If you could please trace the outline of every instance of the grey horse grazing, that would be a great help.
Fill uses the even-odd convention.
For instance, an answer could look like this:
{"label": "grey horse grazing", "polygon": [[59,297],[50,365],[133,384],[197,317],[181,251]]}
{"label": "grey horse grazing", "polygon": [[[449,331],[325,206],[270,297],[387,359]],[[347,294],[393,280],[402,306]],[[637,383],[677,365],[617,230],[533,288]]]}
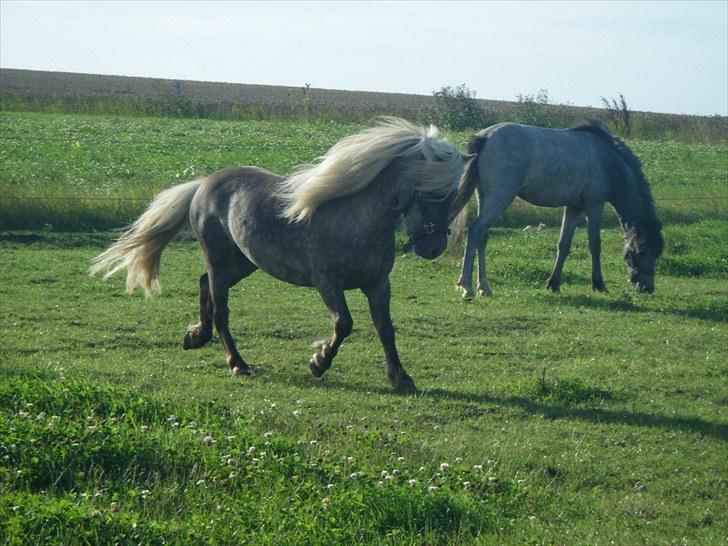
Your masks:
{"label": "grey horse grazing", "polygon": [[469,227],[461,274],[458,283],[464,297],[472,298],[472,272],[474,256],[477,249],[478,261],[478,294],[492,296],[485,269],[485,255],[489,229],[517,196],[532,204],[548,207],[565,206],[555,265],[547,283],[547,289],[556,292],[560,290],[562,268],[570,248],[579,217],[586,213],[588,240],[592,263],[592,288],[597,291],[606,291],[600,264],[600,230],[604,202],[611,203],[617,214],[625,236],[624,256],[630,280],[639,292],[653,292],[656,259],[662,254],[664,243],[650,190],[638,159],[623,142],[616,138],[596,121],[570,129],[549,129],[510,123],[496,124],[476,134],[469,143],[468,152],[479,155],[467,165],[453,211],[460,211],[476,188],[478,199],[478,216]]}
{"label": "grey horse grazing", "polygon": [[169,188],[158,195],[143,214],[120,239],[92,262],[90,274],[105,271],[108,276],[126,267],[128,293],[141,283],[148,295],[159,290],[160,253],[188,221],[203,250],[208,272],[200,277],[200,322],[187,331],[182,345],[186,350],[201,347],[211,340],[214,323],[225,350],[230,371],[233,375],[251,373],[251,368],[238,352],[228,327],[228,289],[258,269],[290,284],[316,287],[333,319],[334,334],[317,345],[318,349],[308,363],[314,376],[325,374],[344,339],[351,333],[353,324],[343,291],[360,288],[368,299],[371,315],[386,355],[386,372],[391,383],[398,390],[414,390],[415,384],[400,363],[390,313],[390,275],[395,255],[395,232],[399,217],[403,215],[417,255],[432,260],[443,252],[447,245],[448,215],[464,165],[464,158],[453,145],[438,137],[435,127],[425,130],[400,119],[388,118],[379,126],[342,139],[313,165],[304,166],[290,177],[282,177],[259,168],[245,167],[222,170],[208,177]]}

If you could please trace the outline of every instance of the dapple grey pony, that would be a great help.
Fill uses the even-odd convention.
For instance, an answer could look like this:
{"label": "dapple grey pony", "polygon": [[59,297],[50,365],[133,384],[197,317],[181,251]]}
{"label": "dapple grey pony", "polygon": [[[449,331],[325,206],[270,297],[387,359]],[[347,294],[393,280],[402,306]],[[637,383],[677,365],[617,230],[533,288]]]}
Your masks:
{"label": "dapple grey pony", "polygon": [[272,276],[291,284],[316,287],[333,319],[333,334],[318,345],[308,365],[316,378],[327,372],[343,340],[351,333],[353,323],[343,291],[360,288],[368,299],[371,315],[385,352],[387,377],[397,390],[414,390],[415,384],[400,363],[390,313],[390,275],[395,255],[395,232],[402,214],[417,255],[432,260],[443,252],[447,245],[448,215],[466,160],[453,145],[438,137],[436,127],[425,130],[401,119],[387,118],[380,125],[342,139],[314,164],[305,166],[286,178],[256,167],[231,168],[194,181],[181,184],[162,191],[122,237],[92,262],[91,274],[104,271],[107,277],[126,267],[128,293],[141,283],[148,295],[159,290],[160,258],[163,250],[188,221],[204,252],[207,272],[199,278],[200,322],[188,329],[182,345],[186,350],[201,347],[211,340],[214,323],[227,355],[227,363],[232,374],[250,374],[251,368],[238,352],[228,326],[228,290],[259,268]]}
{"label": "dapple grey pony", "polygon": [[586,213],[588,240],[592,263],[592,288],[597,291],[606,291],[600,264],[600,230],[604,203],[609,202],[614,207],[625,236],[624,256],[630,280],[639,292],[653,292],[656,259],[662,254],[664,243],[650,190],[638,159],[621,140],[615,137],[597,121],[569,129],[548,129],[512,123],[503,123],[492,126],[476,134],[468,144],[468,152],[478,156],[466,166],[457,200],[452,207],[456,214],[477,188],[478,216],[469,226],[461,273],[458,283],[464,297],[472,298],[472,269],[476,250],[478,258],[478,294],[492,296],[485,269],[485,252],[490,228],[517,196],[532,204],[548,207],[565,206],[555,265],[547,283],[547,289],[556,292],[560,290],[562,268],[570,248],[580,215]]}

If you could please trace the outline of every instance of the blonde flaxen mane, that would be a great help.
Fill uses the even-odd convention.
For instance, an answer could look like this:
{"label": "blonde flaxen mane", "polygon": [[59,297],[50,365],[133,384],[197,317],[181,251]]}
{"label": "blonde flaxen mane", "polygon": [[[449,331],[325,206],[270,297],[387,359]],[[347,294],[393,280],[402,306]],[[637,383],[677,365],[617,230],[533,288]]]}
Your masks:
{"label": "blonde flaxen mane", "polygon": [[438,138],[437,128],[433,126],[425,129],[400,118],[384,118],[382,124],[342,139],[312,165],[303,165],[284,181],[277,195],[285,203],[281,216],[293,222],[307,221],[321,204],[329,200],[358,192],[369,184],[396,158],[406,159],[404,176],[411,185],[413,191],[441,194],[445,194],[456,188],[463,166],[463,159],[457,148],[444,139]]}

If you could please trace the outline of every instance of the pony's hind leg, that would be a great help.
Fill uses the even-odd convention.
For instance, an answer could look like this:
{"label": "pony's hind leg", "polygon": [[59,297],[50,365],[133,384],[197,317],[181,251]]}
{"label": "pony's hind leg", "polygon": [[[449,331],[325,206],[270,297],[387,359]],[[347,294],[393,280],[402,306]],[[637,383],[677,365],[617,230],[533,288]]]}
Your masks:
{"label": "pony's hind leg", "polygon": [[[209,274],[205,273],[200,277],[199,284],[199,288],[200,318],[197,324],[189,327],[184,337],[183,346],[185,350],[200,348],[206,344],[212,339],[214,306],[210,295]],[[241,253],[236,252],[237,261],[233,263],[230,269],[230,279],[227,286],[231,288],[241,280],[257,269]]]}
{"label": "pony's hind leg", "polygon": [[368,299],[369,306],[372,319],[384,349],[386,358],[386,372],[389,380],[395,389],[402,392],[411,392],[416,390],[415,383],[402,366],[398,354],[395,343],[395,333],[390,314],[390,284],[387,276],[382,281],[370,287],[361,289]]}
{"label": "pony's hind leg", "polygon": [[227,362],[230,372],[234,375],[251,373],[251,369],[238,352],[229,329],[228,320],[229,316],[228,301],[229,289],[258,268],[245,257],[235,243],[229,239],[220,225],[214,221],[207,221],[197,235],[203,250],[207,267],[207,274],[200,277],[200,323],[189,330],[185,337],[184,347],[194,348],[194,342],[206,342],[206,337],[211,336],[212,324],[214,324],[227,355]]}
{"label": "pony's hind leg", "polygon": [[195,325],[189,327],[184,337],[183,346],[185,350],[200,348],[206,344],[212,339],[213,321],[213,309],[209,291],[209,275],[206,273],[200,277],[199,283],[200,321]]}
{"label": "pony's hind leg", "polygon": [[309,360],[309,366],[312,373],[315,377],[321,377],[330,367],[333,360],[336,355],[341,344],[345,338],[349,336],[353,328],[353,321],[346,302],[343,290],[334,283],[324,281],[315,284],[333,319],[334,329],[332,336],[326,339],[315,343],[318,350]]}

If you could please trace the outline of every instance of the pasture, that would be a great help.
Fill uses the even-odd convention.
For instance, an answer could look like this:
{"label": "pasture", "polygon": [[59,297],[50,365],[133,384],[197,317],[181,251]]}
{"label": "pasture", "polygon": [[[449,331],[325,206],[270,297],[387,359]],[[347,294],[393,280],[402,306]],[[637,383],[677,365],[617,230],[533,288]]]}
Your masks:
{"label": "pasture", "polygon": [[[330,319],[317,294],[255,273],[230,292],[230,324],[242,355],[259,369],[252,378],[230,378],[218,340],[198,351],[182,351],[182,336],[197,314],[197,277],[204,269],[197,243],[184,237],[164,252],[161,297],[124,296],[122,276],[106,282],[86,277],[88,264],[116,235],[106,230],[130,221],[158,189],[233,164],[255,164],[281,173],[311,159],[360,126],[316,122],[233,122],[11,113],[0,114],[1,233],[0,335],[0,541],[9,544],[165,543],[322,544],[718,544],[728,538],[728,364],[727,150],[725,145],[628,141],[642,161],[665,229],[666,253],[658,263],[655,295],[636,294],[629,285],[621,258],[622,239],[610,210],[605,211],[602,258],[608,294],[592,294],[585,229],[578,229],[559,295],[543,290],[554,257],[560,213],[517,204],[491,233],[488,270],[496,297],[463,302],[455,289],[461,248],[430,263],[408,254],[397,258],[392,275],[392,312],[401,359],[421,390],[415,395],[393,394],[382,370],[384,356],[360,292],[346,294],[356,326],[324,379],[314,379],[307,368],[313,341],[330,332]],[[452,134],[454,143],[465,144],[468,134]]]}

